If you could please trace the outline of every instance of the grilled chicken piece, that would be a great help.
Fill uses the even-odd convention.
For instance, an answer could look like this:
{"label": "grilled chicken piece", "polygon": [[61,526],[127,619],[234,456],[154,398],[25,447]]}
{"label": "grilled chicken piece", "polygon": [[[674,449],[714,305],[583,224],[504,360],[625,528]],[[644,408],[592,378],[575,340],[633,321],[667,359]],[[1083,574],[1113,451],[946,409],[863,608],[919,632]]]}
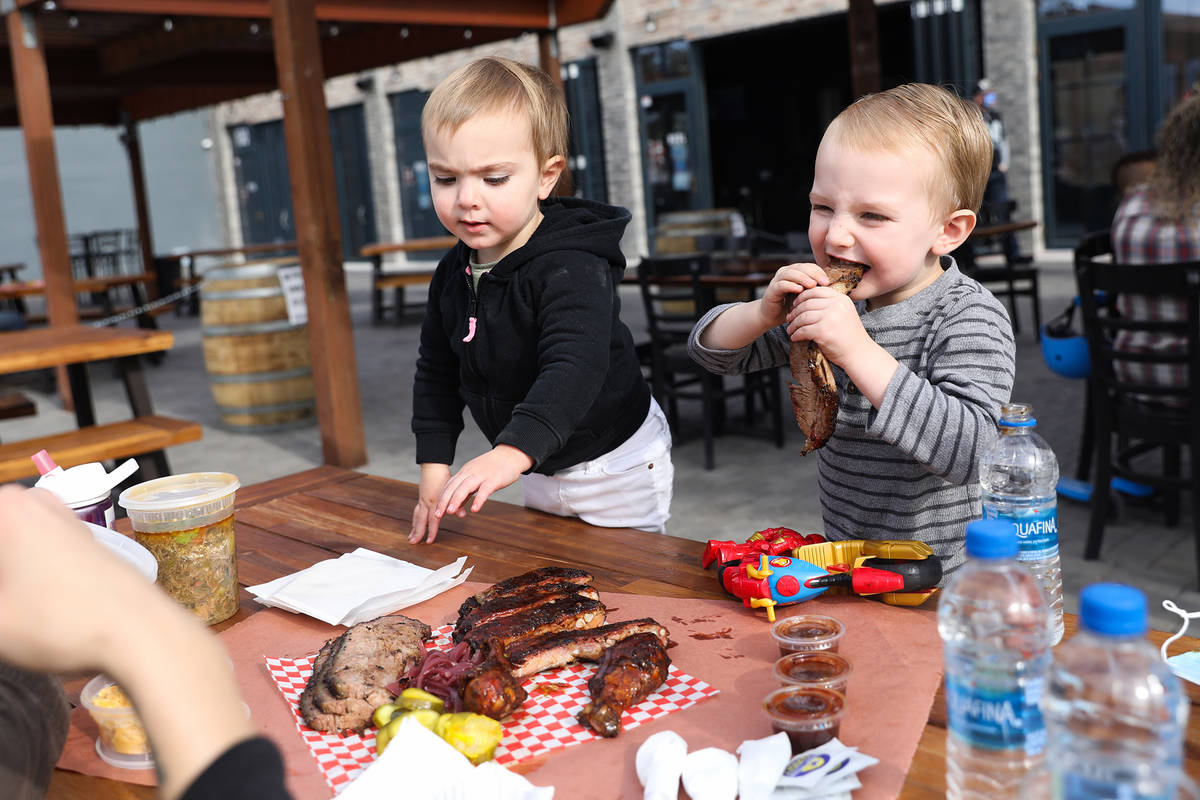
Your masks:
{"label": "grilled chicken piece", "polygon": [[372,714],[377,707],[392,700],[393,694],[385,687],[397,676],[425,658],[424,641],[431,637],[430,627],[421,622],[401,615],[390,615],[352,626],[340,636],[325,643],[314,662],[313,672],[300,697],[300,709],[306,724],[318,731],[362,730],[370,723]]}
{"label": "grilled chicken piece", "polygon": [[[801,456],[822,447],[833,433],[836,423],[839,399],[832,367],[818,346],[813,341],[791,342],[789,353],[789,364],[794,382],[790,388],[794,414],[798,426],[807,438]],[[831,281],[830,287],[847,295],[860,283],[866,267],[848,262],[833,261],[825,270]]]}
{"label": "grilled chicken piece", "polygon": [[477,651],[491,645],[507,648],[517,641],[558,631],[595,628],[605,623],[606,608],[600,601],[575,595],[538,606],[518,615],[503,617],[475,627],[462,636],[462,640],[469,642],[472,650]]}
{"label": "grilled chicken piece", "polygon": [[577,660],[598,661],[607,649],[619,642],[632,636],[645,633],[654,635],[665,647],[668,640],[668,630],[651,617],[635,620],[608,624],[593,629],[568,631],[553,633],[522,641],[508,648],[506,652],[515,678],[524,678],[544,670],[564,666]]}
{"label": "grilled chicken piece", "polygon": [[581,585],[590,585],[593,581],[592,575],[580,569],[564,567],[544,567],[521,574],[497,583],[463,602],[459,610],[460,621],[475,608],[494,598],[520,593],[548,584],[566,582]]}
{"label": "grilled chicken piece", "polygon": [[620,732],[621,716],[624,710],[640,702],[665,681],[668,675],[670,659],[663,645],[654,633],[644,633],[627,638],[605,651],[596,673],[587,683],[592,699],[577,716],[578,721],[602,736],[612,738]]}
{"label": "grilled chicken piece", "polygon": [[502,648],[496,647],[488,658],[481,664],[477,673],[467,681],[462,691],[463,707],[468,711],[484,715],[499,721],[520,707],[528,696],[521,684],[520,679],[513,674],[511,665],[506,658]]}
{"label": "grilled chicken piece", "polygon": [[537,587],[515,594],[495,597],[473,608],[460,616],[453,632],[452,637],[455,642],[459,641],[471,630],[480,625],[518,614],[522,614],[539,606],[578,595],[593,600],[599,600],[598,592],[594,587],[567,582],[560,582]]}

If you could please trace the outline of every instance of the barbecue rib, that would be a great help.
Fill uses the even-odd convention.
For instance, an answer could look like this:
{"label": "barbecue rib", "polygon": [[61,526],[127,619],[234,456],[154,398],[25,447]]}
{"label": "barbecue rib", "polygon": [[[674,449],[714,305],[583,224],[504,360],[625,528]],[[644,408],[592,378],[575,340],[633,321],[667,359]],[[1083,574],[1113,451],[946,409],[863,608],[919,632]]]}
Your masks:
{"label": "barbecue rib", "polygon": [[469,643],[473,652],[489,646],[506,648],[516,641],[553,632],[597,627],[605,623],[606,608],[600,601],[575,595],[554,600],[517,615],[507,616],[476,626],[463,634],[460,639]]}
{"label": "barbecue rib", "polygon": [[608,624],[593,629],[558,632],[520,641],[506,649],[514,678],[524,678],[544,670],[564,666],[577,660],[598,661],[606,649],[625,639],[639,634],[648,633],[657,637],[665,647],[669,631],[651,617],[635,620]]}
{"label": "barbecue rib", "polygon": [[[794,382],[790,388],[794,414],[798,426],[807,438],[801,456],[822,447],[835,430],[839,400],[837,388],[831,365],[815,342],[809,341],[796,342],[792,341],[789,350],[789,363]],[[866,267],[848,262],[833,261],[825,270],[831,281],[829,287],[848,295],[860,283]]]}
{"label": "barbecue rib", "polygon": [[485,590],[465,600],[459,608],[459,617],[460,621],[475,608],[494,598],[521,593],[548,584],[567,582],[580,585],[590,585],[593,581],[592,575],[580,569],[564,567],[544,567],[521,574],[497,583]]}
{"label": "barbecue rib", "polygon": [[313,672],[300,698],[300,708],[306,724],[318,731],[361,730],[367,726],[375,709],[392,700],[393,695],[386,687],[394,678],[425,658],[424,641],[430,637],[430,627],[421,622],[401,615],[392,615],[361,623],[348,629],[340,636],[325,643],[314,661]]}
{"label": "barbecue rib", "polygon": [[518,677],[514,675],[511,666],[501,649],[497,648],[480,666],[475,675],[468,680],[462,691],[463,707],[468,711],[484,715],[499,721],[510,714],[522,705],[528,696]]}
{"label": "barbecue rib", "polygon": [[506,617],[524,613],[539,606],[578,595],[593,600],[599,600],[598,591],[591,586],[567,582],[545,584],[516,594],[494,597],[460,615],[452,635],[454,641],[459,641],[474,627]]}
{"label": "barbecue rib", "polygon": [[625,639],[605,651],[596,674],[587,682],[592,699],[577,716],[579,722],[604,737],[615,737],[619,732],[622,712],[645,698],[666,680],[669,671],[670,659],[663,645],[654,633],[643,633]]}

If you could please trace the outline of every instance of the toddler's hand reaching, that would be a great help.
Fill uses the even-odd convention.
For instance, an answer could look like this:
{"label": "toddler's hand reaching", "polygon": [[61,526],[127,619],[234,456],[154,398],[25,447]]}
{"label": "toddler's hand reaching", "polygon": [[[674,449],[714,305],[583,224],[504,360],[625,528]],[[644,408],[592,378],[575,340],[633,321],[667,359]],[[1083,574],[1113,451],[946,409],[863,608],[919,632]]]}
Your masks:
{"label": "toddler's hand reaching", "polygon": [[445,485],[433,513],[434,520],[439,520],[447,513],[465,517],[467,509],[464,505],[470,496],[475,495],[469,510],[473,513],[478,512],[492,493],[513,483],[533,465],[533,460],[517,448],[502,444],[467,462]]}
{"label": "toddler's hand reaching", "polygon": [[412,528],[410,532],[409,542],[414,545],[424,539],[431,544],[435,540],[440,518],[434,515],[434,510],[445,486],[449,480],[451,474],[449,464],[421,464],[421,476],[418,500],[414,509]]}

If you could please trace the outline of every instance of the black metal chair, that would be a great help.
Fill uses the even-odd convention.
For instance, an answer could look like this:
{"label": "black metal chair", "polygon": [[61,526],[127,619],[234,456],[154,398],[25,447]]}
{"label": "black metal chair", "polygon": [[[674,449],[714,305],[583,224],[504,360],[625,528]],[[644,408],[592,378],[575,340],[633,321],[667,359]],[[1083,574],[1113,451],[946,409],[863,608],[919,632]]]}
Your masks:
{"label": "black metal chair", "polygon": [[[1160,488],[1165,493],[1167,525],[1178,523],[1180,492],[1192,492],[1193,522],[1197,548],[1197,567],[1200,575],[1200,477],[1195,461],[1200,453],[1200,427],[1190,413],[1200,407],[1200,261],[1154,265],[1113,263],[1111,238],[1107,232],[1086,236],[1075,251],[1075,270],[1091,362],[1090,397],[1094,405],[1095,474],[1085,558],[1094,559],[1099,556],[1104,527],[1110,515],[1110,492],[1098,487],[1108,487],[1113,476]],[[1186,313],[1178,320],[1130,318],[1111,311],[1111,298],[1120,295],[1136,295],[1179,303]],[[1148,352],[1117,350],[1113,343],[1121,331],[1143,331],[1177,338],[1181,346]],[[1157,368],[1182,369],[1187,380],[1176,386],[1131,379],[1128,375]],[[1147,465],[1147,455],[1162,449],[1162,470]],[[1190,448],[1188,474],[1181,474],[1181,448]]]}
{"label": "black metal chair", "polygon": [[755,426],[758,400],[769,416],[768,429],[779,448],[783,446],[782,388],[777,368],[744,375],[740,385],[726,387],[723,376],[711,374],[691,359],[687,352],[687,339],[694,325],[713,304],[715,292],[702,286],[701,276],[711,271],[711,259],[703,253],[642,259],[637,270],[650,338],[648,345],[652,393],[663,408],[674,434],[680,430],[678,404],[679,399],[700,400],[706,469],[714,467],[713,441],[724,429],[726,399],[737,395],[744,400],[746,427]]}

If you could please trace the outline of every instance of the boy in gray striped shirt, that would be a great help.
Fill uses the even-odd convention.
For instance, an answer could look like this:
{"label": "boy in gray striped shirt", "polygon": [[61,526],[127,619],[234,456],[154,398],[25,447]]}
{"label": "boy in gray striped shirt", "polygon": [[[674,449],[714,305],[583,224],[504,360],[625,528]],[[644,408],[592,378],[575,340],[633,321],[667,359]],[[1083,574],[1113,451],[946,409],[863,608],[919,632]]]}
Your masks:
{"label": "boy in gray striped shirt", "polygon": [[[818,452],[820,495],[827,538],[914,539],[928,543],[942,560],[947,576],[962,564],[965,523],[981,515],[978,458],[995,437],[1001,404],[1009,400],[1015,372],[1013,331],[1003,306],[977,282],[961,273],[949,255],[972,232],[991,164],[993,145],[978,109],[943,89],[925,84],[910,84],[859,99],[832,121],[819,146],[812,189],[809,237],[816,262],[782,267],[759,300],[714,308],[694,327],[688,347],[693,358],[715,374],[739,374],[787,363],[790,341],[814,340],[834,365],[840,400],[836,431]],[[866,266],[864,278],[848,297],[830,288],[823,268],[833,262]]]}

